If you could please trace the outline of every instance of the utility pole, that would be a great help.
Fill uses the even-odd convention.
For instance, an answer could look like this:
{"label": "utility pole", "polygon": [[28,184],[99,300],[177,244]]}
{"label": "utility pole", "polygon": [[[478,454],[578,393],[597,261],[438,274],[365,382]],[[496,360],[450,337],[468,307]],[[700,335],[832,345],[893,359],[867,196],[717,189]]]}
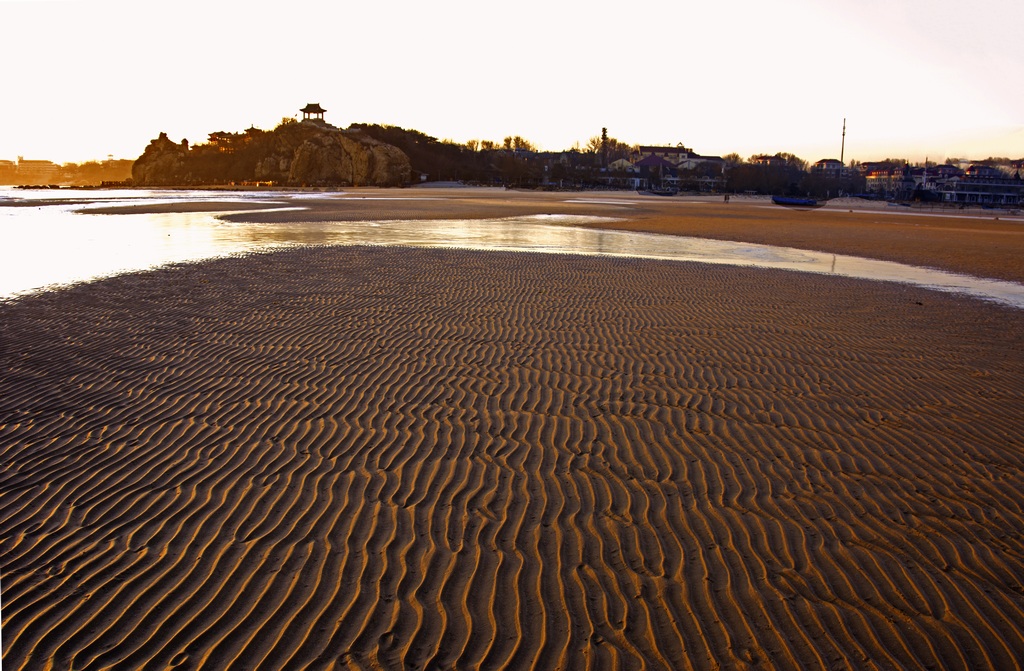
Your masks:
{"label": "utility pole", "polygon": [[608,139],[607,128],[603,127],[601,135],[601,147],[602,168],[608,168]]}
{"label": "utility pole", "polygon": [[846,118],[844,118],[843,123],[842,135],[841,158],[840,160],[841,164],[845,165],[844,161],[845,145],[846,123]]}

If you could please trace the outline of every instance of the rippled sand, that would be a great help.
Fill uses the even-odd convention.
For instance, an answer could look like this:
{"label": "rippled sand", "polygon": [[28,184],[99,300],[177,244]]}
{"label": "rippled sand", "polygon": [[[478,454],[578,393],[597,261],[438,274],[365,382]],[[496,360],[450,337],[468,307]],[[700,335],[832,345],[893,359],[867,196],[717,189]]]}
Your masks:
{"label": "rippled sand", "polygon": [[684,263],[527,254],[355,247],[294,250],[125,276],[0,305],[0,565],[2,569],[4,665],[9,669],[192,668],[1014,668],[1024,656],[1024,312],[913,288],[812,275]]}

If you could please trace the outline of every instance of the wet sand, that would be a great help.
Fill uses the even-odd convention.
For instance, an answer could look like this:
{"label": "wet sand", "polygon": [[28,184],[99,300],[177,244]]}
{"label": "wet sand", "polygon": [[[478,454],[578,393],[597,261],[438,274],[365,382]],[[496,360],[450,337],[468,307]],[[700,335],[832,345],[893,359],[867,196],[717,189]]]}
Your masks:
{"label": "wet sand", "polygon": [[[674,262],[468,251],[351,247],[299,249],[125,275],[0,305],[0,536],[4,664],[8,669],[67,668],[1014,668],[1024,658],[1024,311],[909,287],[807,274]],[[975,270],[1012,268],[999,241],[1020,236],[995,221],[921,220],[934,239],[956,246],[965,225],[990,242],[986,252],[947,255]],[[779,210],[758,234],[843,240],[840,223],[808,226],[803,213]],[[700,223],[662,209],[681,205],[643,201],[634,225],[682,230]],[[884,259],[896,221],[845,233]],[[440,216],[452,203],[397,201],[387,207]],[[599,214],[627,206],[562,203],[572,213]],[[455,208],[492,217],[490,196]],[[304,216],[328,216],[336,204],[317,202]],[[926,254],[928,245],[910,245],[898,254]]]}

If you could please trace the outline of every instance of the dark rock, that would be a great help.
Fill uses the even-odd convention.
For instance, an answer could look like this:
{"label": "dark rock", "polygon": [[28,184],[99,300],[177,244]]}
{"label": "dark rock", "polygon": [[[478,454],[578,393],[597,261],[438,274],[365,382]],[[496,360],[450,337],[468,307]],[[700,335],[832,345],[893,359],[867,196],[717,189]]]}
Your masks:
{"label": "dark rock", "polygon": [[341,130],[322,123],[283,123],[271,132],[253,129],[237,134],[220,132],[212,134],[209,143],[190,146],[184,140],[180,145],[170,141],[164,133],[151,142],[132,168],[133,183],[139,186],[183,186],[237,184],[249,182],[267,182],[287,186],[399,186],[409,182],[411,175],[410,159],[400,149],[375,139],[357,130]]}

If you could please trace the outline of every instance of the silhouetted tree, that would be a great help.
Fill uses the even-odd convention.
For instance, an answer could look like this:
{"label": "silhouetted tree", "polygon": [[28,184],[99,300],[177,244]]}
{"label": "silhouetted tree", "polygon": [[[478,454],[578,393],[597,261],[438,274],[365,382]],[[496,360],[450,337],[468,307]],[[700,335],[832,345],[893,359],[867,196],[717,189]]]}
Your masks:
{"label": "silhouetted tree", "polygon": [[628,158],[636,149],[636,147],[622,142],[615,138],[606,135],[605,129],[602,129],[603,132],[601,136],[594,136],[589,139],[584,149],[588,153],[600,158],[600,163],[602,167],[606,167],[610,163],[623,158]]}
{"label": "silhouetted tree", "polygon": [[729,153],[722,157],[725,162],[727,168],[732,168],[736,166],[742,165],[744,161],[741,156],[737,153]]}
{"label": "silhouetted tree", "polygon": [[518,135],[505,137],[503,145],[506,150],[523,151],[536,152],[536,147],[533,143]]}
{"label": "silhouetted tree", "polygon": [[808,167],[808,162],[790,153],[781,152],[774,155],[777,157],[785,160],[787,167],[793,170],[802,172],[806,171]]}

